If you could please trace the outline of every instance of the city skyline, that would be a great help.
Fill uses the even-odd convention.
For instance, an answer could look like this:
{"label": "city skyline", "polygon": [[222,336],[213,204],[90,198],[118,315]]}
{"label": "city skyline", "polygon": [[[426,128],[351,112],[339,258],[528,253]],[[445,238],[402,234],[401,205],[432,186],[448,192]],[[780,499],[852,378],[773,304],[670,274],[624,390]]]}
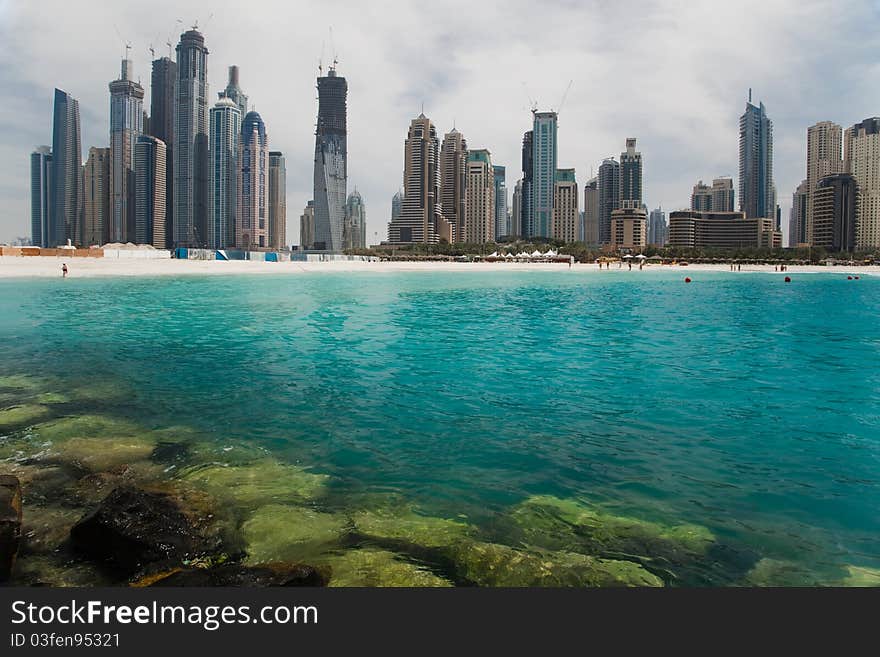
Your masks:
{"label": "city skyline", "polygon": [[[286,8],[271,12],[286,19],[253,26],[265,36],[254,53],[241,45],[239,18],[220,11],[209,21],[210,3],[193,3],[184,10],[183,24],[174,24],[181,10],[160,1],[148,12],[126,4],[110,13],[88,11],[87,2],[53,7],[59,25],[44,25],[28,6],[0,6],[0,32],[10,45],[10,58],[0,66],[0,80],[23,93],[0,113],[0,124],[7,128],[0,174],[0,242],[30,233],[29,156],[36,146],[51,143],[51,93],[55,86],[69,92],[80,103],[83,161],[90,147],[109,147],[108,81],[117,78],[123,48],[114,25],[133,45],[134,79],[149,87],[152,43],[158,57],[168,54],[162,44],[169,36],[174,44],[197,16],[210,51],[209,98],[225,87],[227,66],[238,63],[246,73],[249,101],[262,111],[272,134],[272,145],[287,157],[288,205],[301,209],[311,197],[316,101],[313,87],[323,43],[325,68],[338,52],[340,73],[349,80],[350,189],[357,184],[368,207],[367,242],[384,239],[393,193],[399,189],[402,171],[401,136],[422,103],[441,135],[456,125],[473,142],[492,151],[493,164],[508,167],[508,195],[516,185],[523,131],[530,129],[529,97],[537,98],[539,110],[557,109],[569,79],[575,81],[559,116],[559,166],[575,167],[578,183],[588,180],[603,158],[618,154],[624,137],[636,136],[647,163],[643,197],[648,207],[686,208],[695,181],[737,174],[738,124],[750,86],[774,122],[774,176],[783,218],[788,216],[791,195],[804,175],[807,127],[826,120],[848,127],[880,113],[880,93],[861,83],[858,61],[869,60],[875,38],[865,30],[867,3],[836,8],[830,18],[815,5],[781,4],[766,10],[778,20],[758,29],[768,35],[750,52],[703,37],[683,43],[676,37],[681,26],[710,18],[731,31],[744,24],[747,10],[697,6],[681,10],[660,5],[621,5],[596,15],[595,7],[553,6],[553,34],[537,35],[528,48],[516,45],[535,11],[523,8],[479,9],[481,17],[500,17],[512,27],[503,41],[494,35],[479,46],[497,52],[511,73],[487,82],[479,67],[462,57],[433,57],[433,48],[450,39],[445,52],[474,34],[474,25],[457,35],[452,21],[438,14],[432,33],[420,40],[409,36],[394,50],[381,43],[381,33],[415,20],[412,8],[403,6],[378,18],[354,7],[341,24],[329,5],[326,9]],[[635,51],[615,58],[601,52],[602,38],[588,48],[590,34],[610,33],[632,16],[646,37]],[[609,79],[622,74],[635,77],[641,91],[660,100],[622,107],[611,94],[597,93]],[[829,41],[837,41],[853,63],[828,73],[815,63]],[[285,24],[304,25],[295,51],[272,39]],[[709,72],[722,64],[733,65],[721,86],[705,86]],[[670,52],[645,65],[647,47],[670,43]],[[85,53],[71,35],[87,28],[95,41]],[[288,213],[288,243],[299,243],[295,213]],[[51,49],[29,37],[37,29],[47,29]],[[578,46],[563,47],[561,34],[583,34]],[[282,70],[286,74],[282,86],[273,82]],[[326,28],[333,22],[333,45]]]}

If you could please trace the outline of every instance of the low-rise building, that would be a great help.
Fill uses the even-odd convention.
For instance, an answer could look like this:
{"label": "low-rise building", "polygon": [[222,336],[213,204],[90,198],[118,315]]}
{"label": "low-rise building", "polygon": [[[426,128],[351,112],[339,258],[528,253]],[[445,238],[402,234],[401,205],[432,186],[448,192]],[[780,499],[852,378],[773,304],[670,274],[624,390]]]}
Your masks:
{"label": "low-rise building", "polygon": [[769,218],[747,218],[743,212],[701,212],[688,210],[671,212],[669,222],[669,246],[683,248],[780,248],[782,243],[782,233],[774,228],[774,220]]}

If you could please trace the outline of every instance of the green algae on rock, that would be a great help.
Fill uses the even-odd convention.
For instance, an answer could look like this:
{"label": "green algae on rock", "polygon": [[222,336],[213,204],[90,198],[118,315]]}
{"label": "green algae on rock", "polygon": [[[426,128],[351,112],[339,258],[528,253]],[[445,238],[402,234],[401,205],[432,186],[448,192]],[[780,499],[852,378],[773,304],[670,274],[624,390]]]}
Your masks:
{"label": "green algae on rock", "polygon": [[311,501],[321,496],[324,492],[329,476],[311,472],[303,467],[283,463],[271,458],[265,458],[243,465],[210,465],[192,468],[181,475],[182,479],[218,498],[238,506],[251,509],[274,503],[297,503]]}
{"label": "green algae on rock", "polygon": [[13,572],[13,584],[18,585],[63,587],[90,587],[109,586],[117,583],[96,566],[90,563],[79,560],[74,560],[64,555],[58,554],[42,554],[36,555],[26,554],[17,560]]}
{"label": "green algae on rock", "polygon": [[0,410],[0,433],[4,433],[33,425],[46,419],[51,416],[52,412],[48,406],[41,404],[24,404],[7,408]]}
{"label": "green algae on rock", "polygon": [[370,548],[346,550],[323,561],[331,570],[329,587],[452,587],[452,583],[421,566],[404,560],[393,552]]}
{"label": "green algae on rock", "polygon": [[590,554],[614,553],[645,557],[662,556],[675,557],[704,555],[715,541],[714,535],[705,527],[687,524],[669,526],[634,518],[613,515],[573,500],[565,500],[550,496],[532,496],[513,508],[510,515],[523,541],[531,545],[554,550],[568,550]]}
{"label": "green algae on rock", "polygon": [[147,432],[138,425],[127,420],[105,415],[87,414],[64,417],[53,421],[38,425],[34,428],[34,432],[42,439],[55,443],[74,438],[104,438],[108,443],[119,437],[141,436]]}
{"label": "green algae on rock", "polygon": [[463,541],[454,546],[449,553],[458,577],[480,586],[507,587],[565,586],[588,587],[662,587],[663,581],[634,562],[603,559],[570,552],[529,552],[498,544]]}
{"label": "green algae on rock", "polygon": [[362,511],[354,514],[353,518],[356,532],[360,535],[372,540],[403,543],[424,548],[439,548],[452,545],[469,536],[472,530],[470,526],[458,521],[442,518],[420,515],[408,508],[381,508],[376,510]]}
{"label": "green algae on rock", "polygon": [[328,545],[336,542],[350,530],[350,521],[345,516],[319,512],[309,508],[272,504],[260,508],[241,526],[248,556],[247,563],[251,565],[278,562],[295,562],[305,560],[320,552]]}
{"label": "green algae on rock", "polygon": [[71,438],[55,444],[54,450],[59,460],[72,464],[92,472],[101,472],[147,460],[156,446],[148,434],[139,436],[127,436],[100,438],[96,437],[83,437]]}
{"label": "green algae on rock", "polygon": [[24,510],[22,528],[22,553],[42,554],[55,552],[68,540],[70,530],[81,518],[83,513],[82,509],[60,506],[43,506],[27,505]]}
{"label": "green algae on rock", "polygon": [[797,564],[787,561],[770,558],[761,558],[744,577],[742,584],[746,586],[757,587],[813,587],[821,585],[815,576]]}
{"label": "green algae on rock", "polygon": [[880,569],[849,565],[845,567],[847,575],[839,584],[849,587],[880,587]]}

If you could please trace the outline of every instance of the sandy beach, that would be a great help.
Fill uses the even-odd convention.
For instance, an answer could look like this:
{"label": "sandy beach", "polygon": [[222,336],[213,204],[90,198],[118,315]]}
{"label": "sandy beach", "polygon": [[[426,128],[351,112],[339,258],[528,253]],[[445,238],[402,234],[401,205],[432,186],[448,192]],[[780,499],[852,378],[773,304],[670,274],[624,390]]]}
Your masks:
{"label": "sandy beach", "polygon": [[[297,275],[328,272],[466,272],[545,271],[564,272],[569,271],[574,274],[603,274],[616,271],[628,271],[625,265],[621,269],[612,263],[610,270],[600,269],[595,263],[574,265],[571,269],[565,264],[531,263],[392,262],[292,262],[212,261],[161,259],[151,260],[141,259],[30,257],[0,256],[0,278],[35,278],[60,277],[62,263],[68,264],[70,278],[114,277],[123,276],[201,275],[284,274]],[[791,265],[786,274],[827,273],[865,275],[880,275],[880,266],[861,267],[836,266],[832,267]],[[632,273],[642,275],[658,272],[681,271],[683,276],[690,272],[710,271],[723,272],[730,271],[726,264],[691,264],[687,266],[649,264],[641,271],[634,265]],[[774,271],[774,265],[743,265],[741,272],[783,273]]]}

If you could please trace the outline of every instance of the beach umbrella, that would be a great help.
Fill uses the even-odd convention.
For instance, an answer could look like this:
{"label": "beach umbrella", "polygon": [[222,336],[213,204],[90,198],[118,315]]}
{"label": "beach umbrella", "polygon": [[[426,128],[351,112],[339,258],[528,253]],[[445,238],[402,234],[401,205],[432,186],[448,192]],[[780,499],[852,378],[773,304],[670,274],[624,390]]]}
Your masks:
{"label": "beach umbrella", "polygon": [[643,255],[644,254],[640,254],[635,257],[638,259],[647,259],[647,256]]}
{"label": "beach umbrella", "polygon": [[625,259],[632,259],[633,257],[632,255],[628,254],[622,257]]}

